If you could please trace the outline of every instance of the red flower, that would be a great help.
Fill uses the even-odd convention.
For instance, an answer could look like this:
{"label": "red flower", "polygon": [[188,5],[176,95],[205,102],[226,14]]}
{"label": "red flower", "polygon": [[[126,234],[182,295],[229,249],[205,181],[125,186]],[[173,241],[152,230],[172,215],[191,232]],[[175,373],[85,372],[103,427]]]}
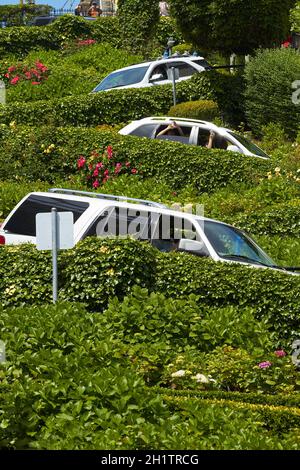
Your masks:
{"label": "red flower", "polygon": [[278,357],[282,357],[286,356],[286,352],[283,350],[278,350],[273,353]]}
{"label": "red flower", "polygon": [[131,171],[132,174],[136,174],[137,173],[137,169],[133,168]]}
{"label": "red flower", "polygon": [[93,187],[96,188],[98,188],[100,185],[99,180],[96,179],[93,183]]}
{"label": "red flower", "polygon": [[104,172],[104,176],[107,177],[109,174],[109,170],[106,169]]}
{"label": "red flower", "polygon": [[86,159],[82,156],[77,160],[77,164],[78,168],[82,168],[85,164],[86,163]]}
{"label": "red flower", "polygon": [[125,165],[126,167],[130,167],[130,162],[126,162]]}
{"label": "red flower", "polygon": [[27,71],[28,72],[24,72],[26,73],[24,74],[27,79],[31,79],[32,77],[31,73]]}
{"label": "red flower", "polygon": [[35,81],[31,82],[32,85],[39,85],[42,83]]}
{"label": "red flower", "polygon": [[10,77],[9,73],[7,73],[3,76],[5,76],[5,78],[9,78]]}
{"label": "red flower", "polygon": [[96,168],[93,173],[93,177],[97,177],[99,174],[99,172],[97,168]]}
{"label": "red flower", "polygon": [[10,82],[13,86],[14,85],[21,79],[19,78],[21,77],[17,76],[13,78]]}
{"label": "red flower", "polygon": [[96,168],[98,169],[99,168],[103,168],[103,166],[104,166],[102,162],[100,162],[96,164]]}
{"label": "red flower", "polygon": [[7,67],[9,68],[7,69],[9,73],[13,72],[17,69],[16,68],[15,66],[9,66],[11,67]]}
{"label": "red flower", "polygon": [[113,151],[112,146],[108,146],[107,149],[107,154],[109,159],[113,158]]}

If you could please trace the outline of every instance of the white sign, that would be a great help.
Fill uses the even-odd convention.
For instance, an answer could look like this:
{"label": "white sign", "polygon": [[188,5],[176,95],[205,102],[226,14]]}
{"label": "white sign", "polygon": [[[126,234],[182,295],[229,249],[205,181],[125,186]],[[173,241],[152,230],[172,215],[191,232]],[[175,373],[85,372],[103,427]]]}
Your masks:
{"label": "white sign", "polygon": [[[74,220],[72,212],[57,212],[57,249],[71,249],[74,245]],[[53,244],[53,234],[52,213],[50,212],[48,213],[40,213],[36,215],[36,246],[38,250],[52,250]]]}

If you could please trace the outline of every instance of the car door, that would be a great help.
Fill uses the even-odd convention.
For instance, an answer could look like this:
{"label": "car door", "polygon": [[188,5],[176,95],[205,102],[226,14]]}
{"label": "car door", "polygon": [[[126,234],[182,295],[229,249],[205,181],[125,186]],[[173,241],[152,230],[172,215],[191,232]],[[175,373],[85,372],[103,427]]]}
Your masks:
{"label": "car door", "polygon": [[192,65],[184,61],[176,60],[169,60],[171,61],[167,63],[167,66],[169,71],[173,67],[178,70],[179,74],[179,79],[176,81],[178,82],[186,80],[192,77],[194,74],[199,73],[197,69]]}
{"label": "car door", "polygon": [[[148,86],[154,86],[159,85],[170,84],[171,82],[168,77],[168,72],[167,65],[164,63],[161,64],[153,65],[149,68],[148,77]],[[155,81],[155,76],[159,76],[160,74],[161,78],[156,80]]]}

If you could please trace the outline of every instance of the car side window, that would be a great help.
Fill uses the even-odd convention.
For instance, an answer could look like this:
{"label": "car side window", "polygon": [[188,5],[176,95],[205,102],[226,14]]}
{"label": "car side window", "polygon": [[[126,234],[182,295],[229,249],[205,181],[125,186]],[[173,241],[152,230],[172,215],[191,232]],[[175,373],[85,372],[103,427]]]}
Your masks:
{"label": "car side window", "polygon": [[162,79],[160,80],[166,80],[168,79],[167,70],[166,66],[163,64],[156,66],[151,73],[150,78],[150,79],[153,78],[154,75],[162,75]]}
{"label": "car side window", "polygon": [[178,250],[180,240],[185,239],[198,241],[202,241],[200,236],[196,229],[195,225],[189,219],[174,216],[167,214],[161,214],[156,217],[155,227],[152,223],[151,232],[151,244],[161,251],[166,252],[174,251]]}
{"label": "car side window", "polygon": [[173,67],[175,67],[179,72],[179,78],[189,77],[198,72],[194,67],[189,64],[185,62],[172,62],[167,64],[169,69]]}
{"label": "car side window", "polygon": [[85,233],[83,238],[90,236],[104,237],[125,236],[130,235],[137,239],[147,239],[148,227],[148,220],[149,216],[148,212],[141,211],[125,208],[127,207],[117,207],[113,206],[103,211],[96,219]]}
{"label": "car side window", "polygon": [[142,137],[146,137],[151,138],[154,134],[155,133],[156,135],[155,129],[157,128],[157,124],[145,124],[133,130],[130,134],[130,135]]}
{"label": "car side window", "polygon": [[[183,136],[181,137],[189,138],[191,134],[192,128],[191,126],[184,126],[180,125],[180,127],[183,133]],[[164,125],[160,125],[157,129],[155,134],[156,138],[159,133],[167,128],[169,124],[162,124]],[[179,131],[178,134],[179,136]]]}

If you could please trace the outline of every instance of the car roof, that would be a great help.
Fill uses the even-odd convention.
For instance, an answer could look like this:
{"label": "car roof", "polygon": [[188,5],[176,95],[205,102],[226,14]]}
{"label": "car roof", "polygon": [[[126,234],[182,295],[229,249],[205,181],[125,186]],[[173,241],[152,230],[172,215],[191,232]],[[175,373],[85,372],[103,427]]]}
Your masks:
{"label": "car roof", "polygon": [[[61,199],[82,202],[84,202],[94,206],[94,208],[112,206],[122,207],[139,211],[150,211],[170,215],[170,213],[182,218],[183,216],[193,221],[209,221],[218,223],[224,225],[230,226],[231,225],[218,220],[209,218],[203,216],[191,214],[170,208],[161,204],[161,208],[157,202],[157,206],[140,203],[130,202],[101,198],[97,198],[97,193],[90,193],[90,196],[84,196],[73,194],[65,194],[58,192],[53,192],[49,191],[47,192],[31,192],[24,197],[22,201],[26,200],[31,195]],[[144,201],[150,203],[153,201]],[[107,194],[108,198],[111,195]]]}
{"label": "car roof", "polygon": [[130,70],[135,68],[148,67],[152,64],[156,64],[158,65],[162,64],[167,63],[171,60],[196,61],[194,60],[205,60],[204,57],[198,56],[184,56],[180,55],[178,56],[172,56],[168,58],[163,58],[151,61],[147,61],[136,64],[135,64],[118,69],[111,72],[112,75],[112,73],[116,73],[122,71]]}
{"label": "car roof", "polygon": [[232,132],[231,130],[223,127],[220,127],[213,123],[208,121],[194,119],[188,118],[184,118],[168,116],[154,116],[150,117],[144,118],[140,120],[132,121],[132,122],[141,124],[145,123],[157,122],[157,124],[166,122],[171,121],[176,121],[176,123],[181,123],[202,124],[207,125],[215,128],[216,129],[228,132]]}

